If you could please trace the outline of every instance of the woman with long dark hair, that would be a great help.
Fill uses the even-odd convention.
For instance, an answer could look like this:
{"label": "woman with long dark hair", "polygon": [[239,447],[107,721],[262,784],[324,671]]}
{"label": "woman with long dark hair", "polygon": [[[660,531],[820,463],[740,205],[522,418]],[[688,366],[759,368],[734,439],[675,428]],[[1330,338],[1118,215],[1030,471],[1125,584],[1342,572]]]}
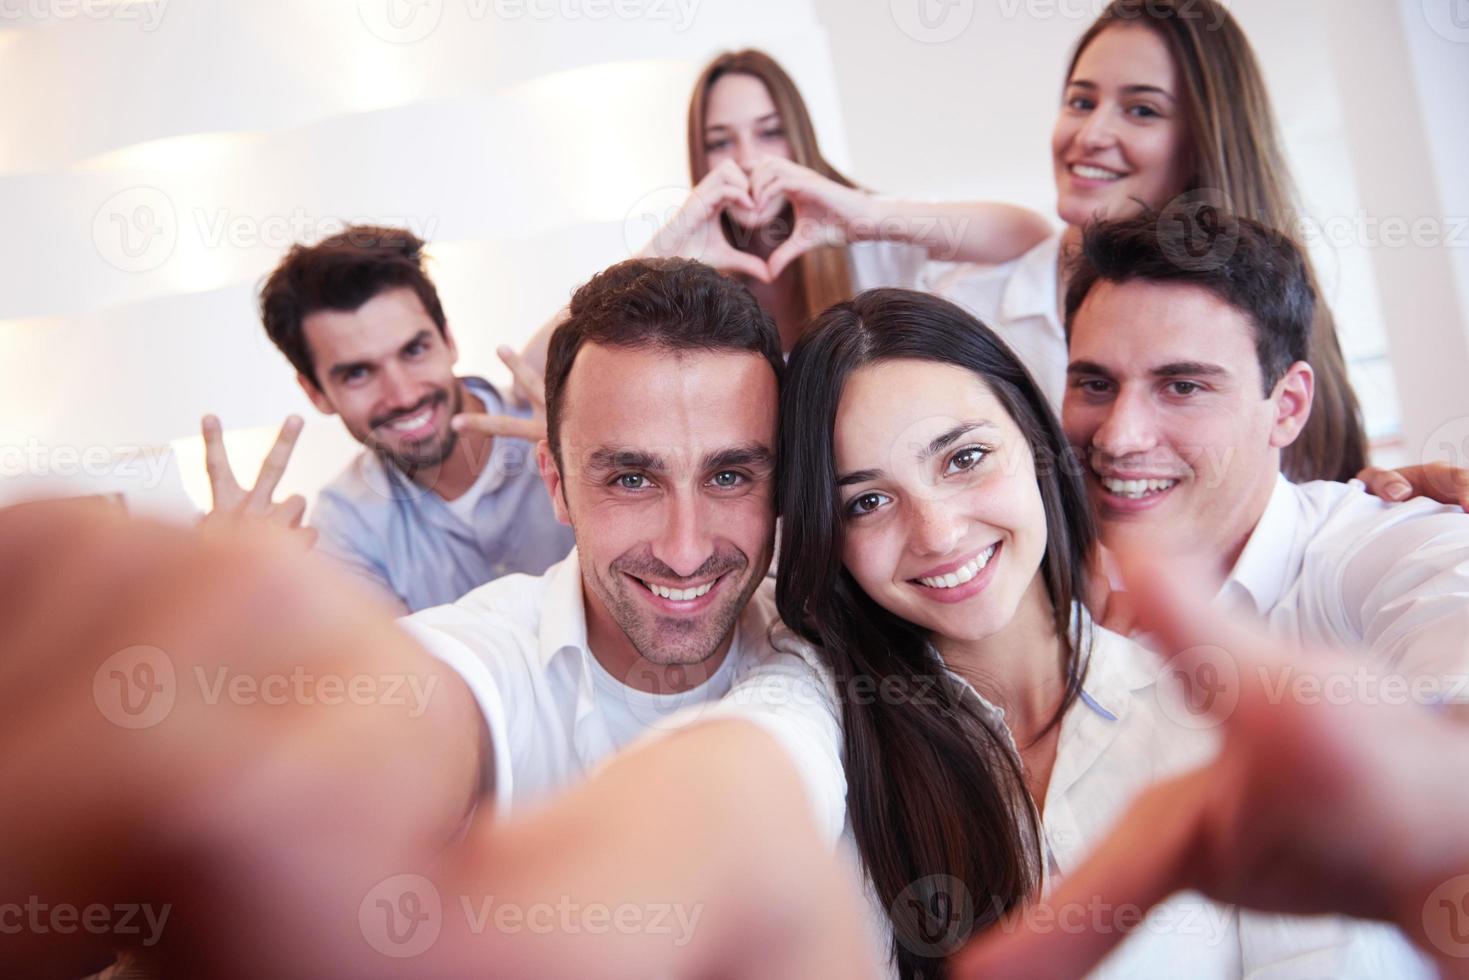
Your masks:
{"label": "woman with long dark hair", "polygon": [[[792,352],[781,404],[781,527],[777,596],[781,616],[795,634],[776,640],[792,657],[736,690],[731,711],[764,720],[799,763],[829,832],[844,827],[889,935],[893,967],[903,979],[940,976],[943,957],[1077,865],[1131,798],[1152,782],[1207,760],[1217,744],[1161,685],[1158,664],[1138,645],[1093,623],[1082,604],[1095,534],[1083,484],[1056,417],[1027,371],[996,335],[954,304],[923,293],[891,289],[869,291],[819,316]],[[1381,964],[1380,956],[1410,956],[1405,944],[1366,925],[1282,920],[1266,923],[1186,894],[1170,900],[1159,915],[1197,923],[1199,929],[1141,930],[1103,968],[1118,975],[1229,977],[1290,960],[1316,975],[1351,975],[1357,963]]]}

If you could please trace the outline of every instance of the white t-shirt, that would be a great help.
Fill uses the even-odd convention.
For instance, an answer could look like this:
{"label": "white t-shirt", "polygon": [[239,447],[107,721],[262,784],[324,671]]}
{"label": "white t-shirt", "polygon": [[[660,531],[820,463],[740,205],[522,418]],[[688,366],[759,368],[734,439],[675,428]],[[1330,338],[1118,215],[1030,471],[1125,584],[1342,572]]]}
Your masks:
{"label": "white t-shirt", "polygon": [[541,576],[515,575],[500,578],[474,590],[452,604],[430,608],[398,621],[420,644],[456,671],[474,693],[486,723],[494,752],[496,808],[501,813],[541,800],[581,781],[610,756],[644,734],[664,728],[675,716],[686,718],[725,695],[740,677],[770,653],[769,638],[776,615],[771,581],[763,583],[739,617],[726,659],[707,681],[680,694],[662,695],[638,691],[607,674],[588,648],[581,571],[575,550]]}

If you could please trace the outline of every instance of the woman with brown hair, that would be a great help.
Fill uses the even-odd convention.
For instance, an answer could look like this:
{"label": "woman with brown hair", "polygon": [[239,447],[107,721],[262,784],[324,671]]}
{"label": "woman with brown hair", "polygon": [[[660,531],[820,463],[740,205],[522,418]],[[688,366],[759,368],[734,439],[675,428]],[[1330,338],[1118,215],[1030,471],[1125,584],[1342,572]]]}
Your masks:
{"label": "woman with brown hair", "polygon": [[753,49],[716,56],[695,82],[688,115],[688,151],[693,190],[685,203],[649,244],[644,254],[695,258],[745,278],[761,305],[775,317],[785,348],[792,346],[802,325],[816,313],[867,288],[883,286],[923,287],[929,260],[987,263],[1010,261],[1051,233],[1042,217],[1016,206],[985,202],[957,203],[915,202],[877,195],[861,188],[833,167],[821,153],[808,109],[792,79],[770,56]]}
{"label": "woman with brown hair", "polygon": [[[1247,38],[1233,17],[1217,0],[1114,0],[1080,39],[1070,64],[1052,142],[1058,213],[1068,227],[1007,267],[982,271],[966,270],[940,286],[940,292],[976,313],[1018,351],[1056,405],[1064,382],[1066,343],[1058,312],[1065,279],[1064,262],[1089,220],[1127,218],[1146,208],[1159,213],[1160,221],[1193,222],[1197,227],[1179,227],[1182,260],[1206,261],[1209,246],[1228,247],[1228,229],[1211,225],[1210,216],[1222,212],[1256,220],[1289,235],[1295,225],[1296,198],[1262,73]],[[1349,480],[1367,465],[1366,436],[1330,311],[1322,303],[1314,329],[1311,360],[1317,379],[1315,406],[1304,434],[1285,455],[1284,470],[1292,480]]]}

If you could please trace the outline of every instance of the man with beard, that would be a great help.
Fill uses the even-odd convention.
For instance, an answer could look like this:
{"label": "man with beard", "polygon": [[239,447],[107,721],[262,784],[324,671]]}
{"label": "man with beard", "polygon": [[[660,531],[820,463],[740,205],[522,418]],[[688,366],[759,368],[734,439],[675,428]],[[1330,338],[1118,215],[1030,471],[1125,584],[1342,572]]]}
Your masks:
{"label": "man with beard", "polygon": [[545,381],[547,438],[538,444],[538,462],[557,515],[575,531],[576,548],[541,577],[511,576],[480,587],[452,605],[424,611],[403,621],[417,640],[462,675],[480,703],[496,753],[494,796],[499,807],[518,806],[575,783],[601,762],[676,713],[705,706],[723,697],[746,669],[763,660],[777,615],[771,589],[759,589],[773,555],[776,419],[783,359],[774,326],[745,287],[698,263],[686,260],[628,260],[600,274],[578,290],[550,343]]}
{"label": "man with beard", "polygon": [[[313,246],[295,246],[267,279],[259,301],[266,332],[296,370],[300,386],[320,412],[337,415],[366,450],[321,493],[311,517],[320,550],[369,583],[403,613],[451,601],[492,579],[515,572],[540,573],[570,550],[572,537],[556,520],[537,477],[529,442],[505,436],[517,430],[457,432],[450,423],[459,412],[491,413],[512,425],[532,412],[508,402],[483,378],[454,376],[457,349],[435,287],[423,269],[423,241],[402,229],[354,226]],[[254,488],[245,492],[235,481],[225,456],[218,420],[210,416],[203,426],[216,514],[251,513],[284,523],[299,523],[304,504],[298,497],[273,506],[269,499],[300,429],[300,419],[289,419]]]}

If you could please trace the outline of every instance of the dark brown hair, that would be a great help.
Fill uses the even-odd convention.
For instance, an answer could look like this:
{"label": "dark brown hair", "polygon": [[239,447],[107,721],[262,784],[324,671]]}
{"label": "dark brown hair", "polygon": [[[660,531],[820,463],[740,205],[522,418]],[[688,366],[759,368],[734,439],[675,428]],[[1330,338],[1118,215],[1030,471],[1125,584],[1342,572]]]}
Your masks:
{"label": "dark brown hair", "polygon": [[[719,55],[708,64],[693,87],[688,116],[688,148],[691,179],[695,185],[708,173],[705,130],[708,95],[716,82],[727,74],[744,74],[760,80],[765,86],[779,114],[794,161],[845,187],[857,186],[825,159],[819,148],[809,111],[793,80],[775,60],[760,50],[747,49]],[[851,277],[845,248],[821,247],[812,249],[797,259],[787,274],[796,276],[806,316],[814,316],[834,303],[849,299],[852,293]],[[727,217],[723,220],[726,235],[733,242],[738,240]],[[780,217],[789,224],[794,218],[788,210]]]}
{"label": "dark brown hair", "polygon": [[819,316],[793,349],[781,402],[780,455],[788,464],[779,491],[781,523],[777,589],[778,610],[786,623],[824,651],[840,692],[889,689],[927,692],[925,699],[841,696],[848,813],[864,869],[892,924],[896,965],[903,980],[940,976],[943,958],[971,933],[987,927],[1027,898],[1040,880],[1040,826],[1026,789],[1021,760],[957,690],[926,631],[885,609],[866,594],[843,566],[844,514],[835,463],[835,421],[846,382],[859,367],[902,358],[966,368],[995,395],[1028,441],[1045,512],[1047,543],[1039,571],[1053,609],[1053,629],[1064,645],[1065,694],[1050,724],[1054,727],[1080,694],[1089,639],[1076,605],[1086,593],[1087,566],[1097,536],[1084,484],[1060,424],[1032,377],[997,336],[960,307],[931,295],[900,289],[876,289],[861,294]]}
{"label": "dark brown hair", "polygon": [[596,275],[573,294],[567,315],[550,337],[545,378],[547,437],[552,452],[560,462],[559,436],[566,383],[579,350],[587,343],[624,348],[749,352],[764,356],[779,381],[785,370],[780,341],[773,322],[744,285],[694,260],[647,258],[623,261]]}
{"label": "dark brown hair", "polygon": [[1084,233],[1081,251],[1071,264],[1064,308],[1068,335],[1077,312],[1097,282],[1125,283],[1134,280],[1191,285],[1207,291],[1249,317],[1254,327],[1256,349],[1264,388],[1266,398],[1293,363],[1309,360],[1311,334],[1317,301],[1303,253],[1283,234],[1249,219],[1219,216],[1215,226],[1228,228],[1229,247],[1220,249],[1205,262],[1181,261],[1174,242],[1160,232],[1157,214],[1147,212],[1127,220],[1092,222]]}
{"label": "dark brown hair", "polygon": [[[1247,37],[1227,9],[1217,0],[1114,0],[1080,39],[1065,78],[1068,85],[1084,52],[1099,35],[1114,27],[1137,24],[1153,32],[1167,47],[1180,76],[1193,175],[1187,191],[1217,191],[1224,209],[1289,235],[1298,212],[1295,192],[1262,73]],[[1316,376],[1314,408],[1302,434],[1283,454],[1283,469],[1291,480],[1348,480],[1367,464],[1367,442],[1358,402],[1351,385],[1331,312],[1324,302],[1318,302],[1312,329],[1311,360]],[[1316,276],[1307,257],[1307,270],[1314,289]]]}
{"label": "dark brown hair", "polygon": [[260,314],[268,335],[299,373],[321,388],[303,331],[304,318],[320,310],[354,311],[383,291],[403,287],[412,289],[443,336],[446,331],[446,318],[436,290],[424,269],[424,242],[405,229],[361,225],[353,226],[312,246],[295,245],[267,278],[260,292]]}

